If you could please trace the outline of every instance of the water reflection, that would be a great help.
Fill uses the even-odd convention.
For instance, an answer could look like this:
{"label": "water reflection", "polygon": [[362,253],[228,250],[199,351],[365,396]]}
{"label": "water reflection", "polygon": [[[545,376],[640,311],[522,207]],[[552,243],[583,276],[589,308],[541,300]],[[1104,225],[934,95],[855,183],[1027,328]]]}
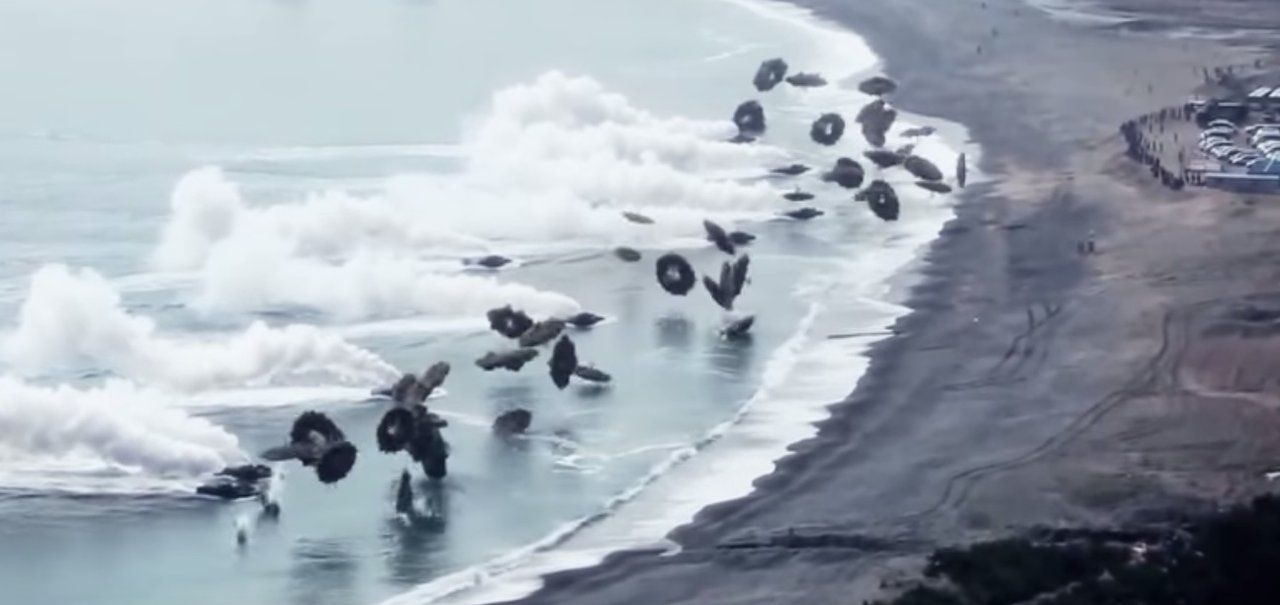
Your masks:
{"label": "water reflection", "polygon": [[389,579],[396,584],[404,586],[413,586],[421,583],[433,575],[433,571],[437,565],[435,556],[440,550],[437,538],[443,533],[444,523],[426,518],[416,521],[407,521],[399,516],[388,521],[384,536],[390,544],[390,554],[387,559]]}
{"label": "water reflection", "polygon": [[693,322],[683,315],[667,315],[656,320],[654,325],[656,339],[658,347],[687,351],[691,348],[695,329]]}
{"label": "water reflection", "polygon": [[[786,244],[785,249],[792,254],[799,256],[810,257],[828,246],[819,237],[813,233],[811,228],[806,228],[807,224],[800,221],[780,221],[782,227],[774,237],[774,241]],[[845,221],[826,221],[830,223],[837,223]]]}
{"label": "water reflection", "polygon": [[422,479],[417,487],[419,493],[423,494],[423,508],[431,525],[437,526],[442,530],[451,511],[448,485],[440,480]]}
{"label": "water reflection", "polygon": [[[445,533],[451,510],[449,504],[449,491],[445,482],[423,479],[415,482],[412,514],[397,514],[386,522],[381,536],[389,551],[387,562],[390,580],[398,585],[415,585],[430,577],[438,564],[434,555],[443,549],[437,538]],[[392,491],[398,491],[399,480],[392,481]]]}
{"label": "water reflection", "polygon": [[[143,494],[131,495],[79,493],[49,493],[8,488],[0,491],[0,534],[7,530],[24,531],[37,527],[60,527],[71,521],[83,521],[101,525],[109,519],[105,526],[113,527],[118,523],[145,521],[160,512],[186,519],[194,519],[196,523],[208,523],[222,515],[223,503],[204,496],[181,494]],[[45,475],[56,477],[52,472]]]}
{"label": "water reflection", "polygon": [[[485,451],[488,464],[488,472],[500,477],[503,482],[518,481],[531,470],[528,454],[530,447],[529,439],[523,435],[492,431],[486,441]],[[517,408],[533,411],[535,399],[534,389],[526,380],[518,383],[492,387],[487,392],[492,416],[497,419],[501,414]],[[539,418],[537,413],[533,413],[531,430],[538,424]]]}
{"label": "water reflection", "polygon": [[[646,337],[645,331],[648,327],[646,319],[652,308],[647,303],[646,288],[639,283],[629,283],[614,289],[613,306],[616,321],[612,327],[618,337],[627,342],[639,342]],[[645,286],[649,284],[648,280],[644,282]]]}
{"label": "water reflection", "polygon": [[355,583],[358,572],[358,563],[346,542],[335,540],[318,540],[300,539],[291,550],[291,563],[289,569],[289,590],[290,602],[300,605],[348,604],[356,601]]}
{"label": "water reflection", "polygon": [[503,413],[516,408],[521,408],[532,410],[535,399],[533,389],[527,381],[522,381],[517,383],[500,385],[489,388],[485,394],[490,403],[491,417],[496,418]]}
{"label": "water reflection", "polygon": [[589,400],[600,400],[613,392],[609,384],[590,383],[585,384],[578,384],[575,390],[580,399]]}
{"label": "water reflection", "polygon": [[485,452],[487,461],[486,473],[495,478],[499,484],[512,485],[526,481],[533,468],[530,457],[534,444],[528,436],[520,435],[505,435],[493,434],[486,442]]}
{"label": "water reflection", "polygon": [[730,340],[717,336],[709,351],[710,363],[719,375],[730,378],[739,378],[746,379],[750,378],[750,370],[753,364],[755,348],[750,334],[743,337]]}
{"label": "water reflection", "polygon": [[[283,487],[270,487],[268,494],[262,495],[256,499],[257,509],[253,532],[269,535],[277,533],[279,528],[279,520],[282,510],[278,490]],[[273,481],[280,481],[279,476]]]}

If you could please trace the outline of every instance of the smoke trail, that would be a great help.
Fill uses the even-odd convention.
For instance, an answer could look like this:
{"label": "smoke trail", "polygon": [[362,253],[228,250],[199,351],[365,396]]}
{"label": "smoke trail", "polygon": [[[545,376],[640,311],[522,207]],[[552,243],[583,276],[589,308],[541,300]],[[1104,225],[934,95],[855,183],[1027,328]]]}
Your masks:
{"label": "smoke trail", "polygon": [[221,388],[296,383],[306,380],[324,380],[346,385],[377,385],[397,376],[395,369],[376,355],[312,326],[294,325],[274,329],[257,321],[241,334],[210,340],[177,339],[160,336],[152,319],[130,314],[121,307],[120,296],[102,276],[89,269],[74,271],[62,265],[48,265],[33,274],[29,294],[20,311],[18,328],[4,343],[2,351],[6,362],[27,373],[42,372],[78,363],[90,363],[141,383],[189,392]]}
{"label": "smoke trail", "polygon": [[200,266],[211,246],[231,233],[244,209],[239,189],[224,178],[220,168],[205,168],[187,174],[179,181],[171,195],[171,216],[162,233],[160,244],[153,254],[152,261],[160,270],[182,270]]}
{"label": "smoke trail", "polygon": [[[746,183],[737,177],[758,175],[787,156],[782,150],[762,145],[736,145],[723,141],[735,131],[728,119],[714,122],[658,117],[633,106],[624,96],[610,92],[593,79],[550,72],[529,83],[500,90],[464,138],[468,170],[459,176],[400,176],[387,181],[382,191],[359,196],[340,191],[320,191],[295,201],[267,206],[251,206],[218,167],[207,167],[185,175],[171,193],[171,214],[151,259],[159,270],[197,270],[206,264],[218,243],[234,237],[242,243],[261,238],[279,242],[289,256],[343,258],[365,249],[455,255],[485,253],[494,243],[562,243],[566,241],[654,243],[700,234],[701,219],[765,218],[776,205],[778,192],[762,182]],[[653,226],[638,228],[620,217],[622,209],[640,210],[660,220]]]}
{"label": "smoke trail", "polygon": [[530,84],[510,87],[495,94],[486,117],[467,135],[471,171],[516,187],[569,191],[583,198],[635,206],[698,208],[702,210],[762,210],[777,200],[774,190],[763,183],[745,184],[716,176],[761,174],[765,166],[786,157],[782,150],[766,146],[745,146],[725,142],[736,130],[729,120],[714,122],[658,117],[632,106],[625,96],[608,91],[595,80],[551,71]]}
{"label": "smoke trail", "polygon": [[79,390],[64,386],[49,388],[31,385],[8,376],[0,378],[0,452],[7,466],[36,465],[72,460],[88,474],[100,474],[105,469],[117,473],[163,478],[188,478],[218,470],[229,464],[246,460],[235,436],[204,419],[193,417],[169,405],[167,399],[159,393],[141,390],[124,381],[111,381],[99,388]]}
{"label": "smoke trail", "polygon": [[396,317],[420,314],[452,316],[479,316],[492,307],[513,304],[535,315],[543,316],[578,311],[580,306],[572,298],[519,284],[501,283],[494,278],[470,275],[445,275],[429,273],[418,261],[398,255],[363,253],[338,264],[287,256],[280,250],[277,242],[260,240],[248,244],[232,239],[213,256],[203,275],[202,288],[193,306],[205,313],[243,312],[282,306],[304,307],[321,311],[341,320]]}

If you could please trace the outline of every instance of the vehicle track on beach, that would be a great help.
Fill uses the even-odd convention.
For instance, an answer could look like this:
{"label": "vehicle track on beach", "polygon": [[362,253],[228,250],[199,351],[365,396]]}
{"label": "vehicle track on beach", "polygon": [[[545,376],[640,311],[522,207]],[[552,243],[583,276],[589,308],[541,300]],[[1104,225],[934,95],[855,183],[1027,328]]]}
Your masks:
{"label": "vehicle track on beach", "polygon": [[[1064,309],[1064,304],[1060,302],[1042,302],[1026,308],[1027,326],[1011,340],[1001,358],[981,378],[947,385],[942,388],[947,391],[965,390],[997,386],[1007,386],[1024,381],[1039,371],[1047,360],[1050,342],[1055,329],[1061,322],[1056,320]],[[1031,365],[1029,372],[1023,371],[1030,361]],[[1041,314],[1037,317],[1036,309],[1041,309]]]}
{"label": "vehicle track on beach", "polygon": [[[1168,368],[1166,389],[1174,394],[1189,395],[1209,399],[1215,399],[1240,402],[1274,409],[1278,402],[1276,396],[1261,392],[1241,391],[1216,388],[1202,384],[1193,377],[1185,374],[1182,370],[1190,339],[1188,331],[1184,330],[1182,334],[1182,345]],[[1239,299],[1220,299],[1214,302],[1221,303],[1229,300],[1237,302],[1260,297],[1269,298],[1280,298],[1280,294],[1261,294]]]}
{"label": "vehicle track on beach", "polygon": [[1160,342],[1155,351],[1124,385],[1095,402],[1063,428],[1035,447],[1015,457],[976,466],[948,477],[936,503],[925,509],[899,517],[894,521],[911,522],[935,515],[945,510],[954,510],[964,503],[974,486],[986,478],[1035,462],[1070,444],[1113,411],[1134,397],[1179,389],[1178,369],[1188,342],[1187,327],[1191,318],[1203,309],[1220,304],[1230,298],[1215,298],[1165,311],[1160,322]]}

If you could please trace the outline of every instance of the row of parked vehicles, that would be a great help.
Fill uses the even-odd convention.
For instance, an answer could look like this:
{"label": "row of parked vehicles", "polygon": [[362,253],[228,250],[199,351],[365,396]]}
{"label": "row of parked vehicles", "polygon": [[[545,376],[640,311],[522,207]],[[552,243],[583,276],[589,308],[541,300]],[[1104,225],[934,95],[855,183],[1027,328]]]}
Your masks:
{"label": "row of parked vehicles", "polygon": [[1241,130],[1233,123],[1224,119],[1216,119],[1208,123],[1208,127],[1201,132],[1199,147],[1201,151],[1214,158],[1236,166],[1249,167],[1259,163],[1274,161],[1280,161],[1280,124],[1254,124],[1243,129],[1243,133],[1250,147],[1242,148],[1235,141]]}

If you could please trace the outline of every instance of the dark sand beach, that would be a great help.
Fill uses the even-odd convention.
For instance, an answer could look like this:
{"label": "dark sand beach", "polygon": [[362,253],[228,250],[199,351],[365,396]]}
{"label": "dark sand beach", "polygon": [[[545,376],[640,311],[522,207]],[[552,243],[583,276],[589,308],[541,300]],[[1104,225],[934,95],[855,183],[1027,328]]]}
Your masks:
{"label": "dark sand beach", "polygon": [[[1200,510],[1237,502],[1268,490],[1264,472],[1280,466],[1279,331],[1269,310],[1280,308],[1280,200],[1193,189],[1175,193],[1161,187],[1123,156],[1117,125],[1139,114],[1180,103],[1202,85],[1202,67],[1273,62],[1273,54],[1251,44],[1251,33],[1226,32],[1241,20],[1229,10],[1257,9],[1280,23],[1280,8],[1262,0],[1225,2],[1217,17],[1193,0],[1117,2],[1117,9],[1152,12],[1148,26],[1133,28],[1062,21],[1018,0],[803,0],[806,6],[859,32],[885,60],[886,71],[902,85],[894,103],[913,112],[965,123],[982,146],[988,182],[970,186],[956,218],[932,248],[897,335],[874,346],[871,368],[814,439],[799,444],[747,498],[711,506],[671,535],[683,548],[678,554],[618,553],[596,567],[552,575],[543,589],[521,602],[566,604],[857,603],[879,596],[881,583],[918,567],[922,555],[937,547],[1003,535],[1034,524],[1092,525],[1122,522],[1169,509]],[[1169,35],[1187,24],[1233,37]],[[1094,233],[1098,252],[1082,256],[1075,247]]]}

